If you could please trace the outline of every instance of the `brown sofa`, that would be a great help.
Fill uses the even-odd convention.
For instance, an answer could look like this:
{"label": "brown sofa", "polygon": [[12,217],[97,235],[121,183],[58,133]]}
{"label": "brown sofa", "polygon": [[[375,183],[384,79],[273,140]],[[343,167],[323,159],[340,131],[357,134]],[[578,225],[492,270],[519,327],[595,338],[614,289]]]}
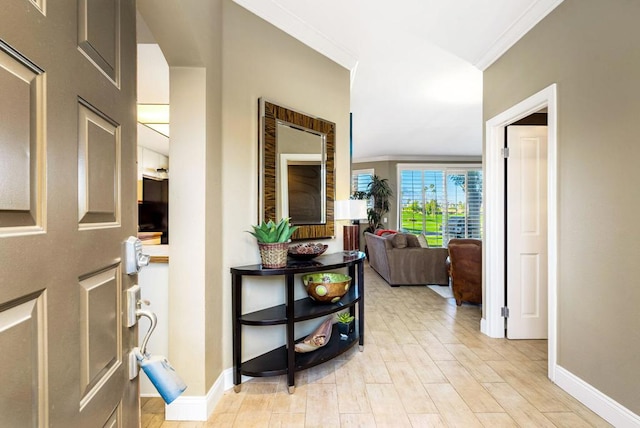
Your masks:
{"label": "brown sofa", "polygon": [[452,291],[457,305],[460,306],[463,302],[478,303],[482,303],[482,241],[474,239],[451,239],[448,244],[449,258],[449,269],[451,280]]}
{"label": "brown sofa", "polygon": [[365,236],[370,266],[392,286],[407,285],[422,285],[431,284],[448,285],[448,276],[446,262],[448,252],[446,248],[421,248],[417,236],[410,234],[399,233],[381,237],[365,231]]}

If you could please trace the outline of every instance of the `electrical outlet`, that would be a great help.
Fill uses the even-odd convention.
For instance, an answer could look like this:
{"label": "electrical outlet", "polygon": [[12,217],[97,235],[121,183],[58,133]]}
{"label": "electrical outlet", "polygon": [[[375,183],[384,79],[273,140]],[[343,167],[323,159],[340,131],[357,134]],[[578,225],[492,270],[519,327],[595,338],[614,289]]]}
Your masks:
{"label": "electrical outlet", "polygon": [[387,223],[387,217],[384,217],[383,219],[383,223]]}

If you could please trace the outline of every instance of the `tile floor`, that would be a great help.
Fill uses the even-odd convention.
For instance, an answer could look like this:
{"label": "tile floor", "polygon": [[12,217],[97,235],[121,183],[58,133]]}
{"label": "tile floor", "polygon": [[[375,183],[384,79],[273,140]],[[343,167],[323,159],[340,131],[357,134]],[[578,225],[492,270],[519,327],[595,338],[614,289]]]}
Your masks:
{"label": "tile floor", "polygon": [[144,399],[142,403],[142,428],[268,427],[602,427],[611,426],[549,381],[546,376],[547,341],[491,339],[478,332],[482,309],[473,305],[456,306],[454,299],[445,299],[423,286],[391,287],[366,265],[365,344],[363,353],[356,347],[333,360],[297,374],[295,394],[287,394],[286,377],[255,378],[242,384],[241,392],[226,391],[211,417],[205,422],[164,422],[164,405],[160,399]]}

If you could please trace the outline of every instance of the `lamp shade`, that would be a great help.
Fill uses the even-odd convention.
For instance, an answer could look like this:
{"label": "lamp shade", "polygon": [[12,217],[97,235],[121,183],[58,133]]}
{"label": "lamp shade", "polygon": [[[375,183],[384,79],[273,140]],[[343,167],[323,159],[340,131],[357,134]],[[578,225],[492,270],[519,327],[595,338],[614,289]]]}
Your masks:
{"label": "lamp shade", "polygon": [[367,219],[367,200],[350,200],[350,214],[352,220],[356,220]]}
{"label": "lamp shade", "polygon": [[335,204],[335,216],[334,216],[336,220],[358,220],[367,218],[367,200],[338,200]]}
{"label": "lamp shade", "polygon": [[367,217],[367,200],[339,200],[334,204],[335,209],[334,218],[337,220],[348,220],[352,222],[352,224],[343,226],[343,247],[344,251],[351,255],[357,252],[359,247],[360,233],[360,227],[357,220],[366,219]]}

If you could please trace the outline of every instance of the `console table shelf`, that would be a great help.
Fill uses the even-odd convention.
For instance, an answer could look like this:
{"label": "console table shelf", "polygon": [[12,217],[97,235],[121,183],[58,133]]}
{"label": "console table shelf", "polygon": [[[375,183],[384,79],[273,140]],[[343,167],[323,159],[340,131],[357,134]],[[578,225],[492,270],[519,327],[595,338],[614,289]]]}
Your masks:
{"label": "console table shelf", "polygon": [[[334,328],[329,343],[315,351],[306,353],[295,353],[295,362],[294,367],[295,371],[303,370],[325,362],[345,352],[357,343],[359,337],[355,332],[349,335],[348,340],[341,340],[336,328]],[[287,373],[287,347],[283,345],[280,347],[247,361],[242,363],[242,374],[254,377],[283,375]]]}
{"label": "console table shelf", "polygon": [[[302,321],[315,318],[326,315],[345,309],[360,300],[360,295],[356,287],[350,287],[348,293],[342,297],[340,301],[335,304],[319,304],[308,297],[294,301],[294,322]],[[276,306],[243,315],[239,318],[239,322],[244,325],[275,325],[287,323],[286,304]]]}
{"label": "console table shelf", "polygon": [[[364,253],[349,256],[342,253],[322,255],[310,261],[301,262],[289,260],[287,267],[278,269],[263,269],[261,264],[231,268],[232,279],[233,321],[233,350],[235,391],[239,391],[242,375],[258,377],[287,374],[289,388],[289,392],[294,392],[294,372],[320,364],[337,356],[359,343],[361,350],[364,344],[364,273],[363,269]],[[296,353],[293,346],[305,337],[295,339],[295,323],[332,314],[347,308],[352,315],[356,316],[357,328],[345,341],[341,339],[336,326],[332,330],[330,341],[324,346],[312,352],[304,353]],[[302,299],[294,300],[295,274],[324,271],[346,267],[352,279],[352,285],[347,294],[334,304],[326,304],[318,303],[307,297]],[[242,276],[278,276],[284,276],[286,288],[286,303],[245,314],[242,313]],[[256,326],[285,325],[287,330],[287,341],[285,345],[243,362],[242,357],[242,325]]]}

